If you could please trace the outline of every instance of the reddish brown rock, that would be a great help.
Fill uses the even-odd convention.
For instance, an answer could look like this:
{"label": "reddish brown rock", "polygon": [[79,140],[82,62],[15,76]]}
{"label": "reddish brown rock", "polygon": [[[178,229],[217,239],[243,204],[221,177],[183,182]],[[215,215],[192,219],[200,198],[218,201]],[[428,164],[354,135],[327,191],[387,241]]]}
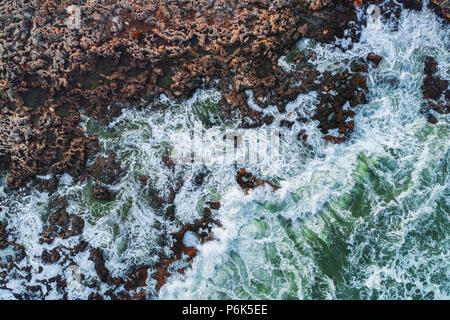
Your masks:
{"label": "reddish brown rock", "polygon": [[428,4],[428,8],[432,9],[434,12],[442,18],[448,23],[450,20],[450,1],[448,0],[430,0]]}
{"label": "reddish brown rock", "polygon": [[302,129],[298,134],[297,136],[298,140],[305,142],[306,142],[306,141],[308,137],[307,133],[306,135],[306,130]]}
{"label": "reddish brown rock", "polygon": [[93,292],[95,293],[91,293],[88,297],[88,300],[103,300],[102,296],[97,292]]}
{"label": "reddish brown rock", "polygon": [[136,290],[136,288],[147,286],[146,285],[147,278],[149,266],[143,265],[145,266],[136,267],[128,273],[127,279],[123,281],[124,283],[124,288],[128,290]]}
{"label": "reddish brown rock", "polygon": [[220,207],[220,203],[219,201],[215,201],[213,202],[209,201],[205,203],[212,209],[219,209]]}
{"label": "reddish brown rock", "polygon": [[422,88],[423,92],[423,95],[425,99],[430,99],[434,100],[439,99],[442,94],[448,87],[448,81],[446,80],[441,79],[432,75],[427,75],[424,80]]}
{"label": "reddish brown rock", "polygon": [[70,237],[77,236],[81,235],[84,227],[84,220],[78,216],[69,214],[63,209],[50,214],[48,222],[44,227],[40,240],[41,243],[52,243],[56,237],[66,239]]}
{"label": "reddish brown rock", "polygon": [[116,156],[113,152],[109,152],[107,157],[103,156],[104,155],[99,156],[95,159],[94,163],[90,165],[87,169],[87,173],[97,181],[102,183],[111,185],[118,181],[121,176],[123,172],[119,163],[115,160]]}
{"label": "reddish brown rock", "polygon": [[[186,262],[190,262],[195,255],[197,250],[195,247],[188,247],[183,244],[183,239],[187,231],[192,232],[197,235],[202,243],[213,240],[211,234],[212,227],[216,225],[220,226],[220,222],[214,219],[213,219],[211,211],[209,208],[204,208],[204,216],[191,224],[190,223],[182,225],[180,231],[173,233],[172,236],[174,240],[171,250],[174,254],[168,257],[161,253],[159,261],[156,265],[156,271],[151,275],[157,282],[155,289],[158,290],[166,283],[167,279],[170,275],[168,271],[169,266],[174,262],[181,259],[183,255],[187,256]],[[178,269],[177,272],[183,274],[185,269]]]}
{"label": "reddish brown rock", "polygon": [[[247,106],[244,90],[253,88],[275,105],[294,96],[297,89],[287,91],[288,85],[283,79],[276,61],[280,55],[287,53],[296,41],[303,37],[312,38],[322,42],[332,42],[337,37],[343,37],[350,21],[356,21],[354,6],[366,6],[370,3],[381,4],[381,1],[277,0],[224,1],[190,0],[162,1],[139,1],[79,0],[72,2],[53,0],[42,2],[22,0],[5,0],[0,5],[0,53],[2,57],[0,64],[0,117],[4,124],[0,134],[0,168],[7,168],[10,172],[8,187],[15,188],[22,186],[34,176],[50,172],[57,174],[66,172],[76,177],[84,174],[86,158],[98,150],[94,138],[88,138],[79,126],[79,110],[105,123],[119,114],[122,108],[134,105],[143,105],[162,92],[174,97],[185,98],[190,96],[196,88],[214,86],[213,79],[222,79],[218,86],[224,93],[223,112],[228,115],[231,109],[239,109],[247,128],[270,123],[274,118],[262,115]],[[448,22],[449,0],[431,0],[429,5]],[[383,14],[399,14],[398,2],[388,0],[383,6]],[[399,0],[406,8],[419,9],[422,1]],[[357,31],[351,28],[350,37],[358,39]],[[298,53],[294,62],[304,61],[305,57]],[[76,11],[80,13],[81,21],[77,21]],[[279,92],[272,97],[273,90]]]}
{"label": "reddish brown rock", "polygon": [[[167,265],[158,267],[152,276],[157,282],[155,288],[158,292],[162,286],[166,283],[167,279],[170,275],[171,274],[167,271],[168,264],[171,264],[169,263],[167,263]],[[168,262],[168,261],[173,262],[170,260],[165,260]]]}
{"label": "reddish brown rock", "polygon": [[194,178],[194,184],[198,186],[201,186],[203,183],[204,179],[206,175],[205,173],[201,172],[197,174]]}
{"label": "reddish brown rock", "polygon": [[113,195],[107,187],[99,186],[100,185],[95,185],[92,190],[93,197],[96,199],[109,201],[113,199]]}
{"label": "reddish brown rock", "polygon": [[373,63],[374,67],[377,68],[382,59],[382,57],[373,53],[369,53],[365,59]]}
{"label": "reddish brown rock", "polygon": [[[367,104],[366,93],[368,91],[365,76],[360,73],[349,73],[345,71],[341,73],[333,75],[327,72],[323,75],[325,86],[323,92],[319,94],[320,104],[317,108],[315,113],[312,119],[320,122],[318,126],[324,135],[325,140],[335,143],[339,143],[345,141],[348,136],[353,132],[354,126],[354,122],[350,119],[354,117],[355,113],[354,111],[345,107],[348,102],[351,109],[360,104]],[[329,130],[337,129],[342,136],[338,137],[329,135]],[[339,94],[333,95],[328,92],[332,90]]]}
{"label": "reddish brown rock", "polygon": [[236,180],[239,185],[244,191],[248,195],[248,191],[262,185],[267,184],[272,187],[272,188],[275,192],[278,188],[278,187],[272,183],[268,181],[257,178],[252,174],[248,172],[243,168],[242,168],[237,172],[236,179]]}
{"label": "reddish brown rock", "polygon": [[[321,74],[307,63],[315,57],[315,52],[297,52],[292,60],[297,65],[289,76],[278,67],[277,60],[281,54],[285,54],[300,37],[309,37],[325,43],[343,35],[349,21],[356,19],[352,1],[284,0],[217,1],[211,6],[207,0],[162,2],[116,1],[99,0],[91,6],[84,0],[70,1],[81,8],[83,19],[80,30],[69,28],[66,23],[68,2],[52,0],[42,2],[19,0],[4,0],[0,5],[0,169],[11,171],[7,186],[14,188],[22,186],[37,175],[53,174],[52,179],[35,181],[41,190],[55,190],[57,183],[55,175],[67,172],[76,178],[91,175],[99,198],[109,198],[101,185],[116,183],[123,172],[113,155],[99,156],[86,171],[86,160],[94,158],[99,149],[97,137],[88,137],[79,124],[80,110],[105,124],[125,107],[145,105],[148,101],[162,92],[174,98],[187,98],[196,88],[216,86],[223,94],[222,111],[226,115],[236,108],[243,119],[243,126],[249,128],[271,123],[275,119],[249,107],[245,90],[252,89],[256,104],[263,109],[269,105],[276,105],[279,112],[284,113],[287,102],[294,100],[299,93],[318,92],[319,102],[314,114],[325,139],[333,143],[344,142],[354,129],[354,111],[344,107],[348,101],[351,109],[364,102],[367,89],[364,74],[368,67],[358,61],[353,65],[351,73]],[[135,299],[149,298],[143,290],[148,276],[157,280],[157,291],[167,281],[175,261],[191,261],[198,248],[185,246],[182,241],[187,231],[195,233],[202,243],[212,240],[211,228],[220,223],[213,218],[212,210],[220,208],[219,202],[207,202],[203,217],[189,224],[180,224],[179,231],[172,234],[171,255],[167,257],[160,253],[158,262],[151,266],[135,266],[121,277],[113,278],[107,269],[103,250],[93,248],[82,240],[72,248],[50,247],[41,254],[43,263],[58,263],[65,267],[72,265],[75,254],[89,249],[98,278],[110,286],[106,292],[94,292],[88,298]],[[51,245],[56,237],[67,238],[82,235],[84,220],[66,212],[66,198],[57,198],[49,204],[50,215],[42,233],[41,241]],[[424,94],[431,109],[443,113],[448,112],[448,86],[436,76],[436,64],[429,60],[425,69]],[[0,267],[29,282],[31,278],[31,267],[18,267],[16,263],[25,257],[25,249],[8,232],[5,224],[0,223],[0,249],[11,246],[16,254],[11,262]],[[66,298],[66,280],[59,275],[51,278],[37,281],[42,285],[24,285],[24,293],[12,293],[19,299],[44,298],[54,286]],[[175,182],[162,194],[155,192],[155,198],[170,220],[176,221],[174,198],[184,181]],[[259,179],[242,169],[237,174],[237,181],[245,191],[267,183],[276,189],[272,183]],[[308,121],[299,115],[294,115],[280,124],[289,128],[296,122]],[[446,1],[431,0],[431,5],[445,17]],[[401,1],[409,8],[417,9],[419,1]],[[307,139],[306,131],[300,131],[298,138],[305,144]],[[163,163],[174,172],[175,164],[163,159]],[[193,182],[201,187],[204,176],[197,176]],[[377,65],[380,58],[367,56],[367,60]],[[338,129],[340,136],[331,136],[328,131]],[[438,120],[429,113],[428,120],[433,123]],[[99,287],[95,280],[90,287],[97,291]],[[339,93],[336,98],[330,93],[333,89]],[[350,31],[350,36],[356,40],[357,34]],[[140,180],[147,186],[149,177]],[[172,271],[184,274],[185,268]],[[5,277],[0,271],[0,285]],[[217,85],[211,79],[221,79]],[[430,101],[439,95],[440,101]]]}
{"label": "reddish brown rock", "polygon": [[89,259],[94,262],[94,268],[98,276],[101,281],[110,284],[119,284],[121,280],[121,279],[111,277],[111,276],[108,270],[105,265],[105,262],[103,254],[103,250],[102,250],[98,248],[94,248],[90,250],[90,255]]}
{"label": "reddish brown rock", "polygon": [[[115,289],[109,289],[103,294],[113,299],[118,299],[123,300],[132,299],[143,299],[147,297],[144,291],[137,291],[138,288],[146,286],[148,273],[150,269],[152,270],[151,277],[156,280],[155,290],[159,290],[166,282],[168,277],[171,275],[168,270],[169,266],[176,261],[182,259],[183,255],[188,258],[184,261],[190,262],[195,255],[197,250],[195,247],[188,247],[183,244],[184,235],[188,231],[195,233],[200,239],[202,243],[212,240],[210,233],[213,225],[220,225],[220,223],[212,218],[210,209],[205,208],[203,217],[197,220],[192,224],[186,224],[182,225],[180,231],[173,233],[172,236],[174,241],[171,249],[173,254],[168,257],[163,253],[158,254],[159,260],[154,266],[144,265],[134,267],[123,277],[114,278],[110,274],[109,270],[107,269],[103,251],[99,248],[92,248],[90,251],[90,258],[94,263],[94,268],[100,280],[105,283],[112,285],[116,288],[121,284],[125,290],[115,293]],[[101,297],[98,293],[94,293],[91,298],[97,298]],[[183,274],[185,269],[180,269],[176,271]]]}
{"label": "reddish brown rock", "polygon": [[51,264],[55,263],[59,260],[61,256],[57,249],[55,248],[50,251],[46,250],[44,250],[41,256],[42,261],[47,264]]}
{"label": "reddish brown rock", "polygon": [[450,113],[449,92],[448,88],[449,82],[446,80],[440,79],[436,74],[438,69],[437,68],[438,64],[434,58],[428,55],[425,60],[425,64],[424,68],[425,76],[422,86],[422,90],[423,96],[427,103],[427,108],[423,110],[423,112],[427,118],[428,121],[433,124],[437,123],[438,121],[430,112],[430,109],[442,114],[446,114]]}
{"label": "reddish brown rock", "polygon": [[[36,175],[50,172],[56,174],[67,172],[77,178],[84,174],[86,159],[99,150],[94,137],[88,138],[79,126],[79,110],[105,123],[119,114],[122,108],[132,105],[143,105],[162,92],[174,97],[187,98],[199,87],[213,85],[212,79],[222,79],[219,89],[232,85],[231,103],[224,107],[224,113],[238,107],[244,117],[250,116],[249,126],[260,125],[274,121],[270,116],[259,117],[249,109],[242,94],[245,89],[260,86],[263,94],[270,95],[275,78],[270,75],[278,72],[277,59],[302,37],[310,37],[325,42],[334,41],[335,37],[342,37],[349,21],[356,20],[351,1],[310,1],[284,0],[216,1],[212,4],[206,0],[148,1],[144,2],[96,0],[95,5],[86,0],[71,2],[52,0],[41,2],[21,0],[5,0],[0,5],[0,51],[2,58],[0,65],[0,117],[5,123],[6,130],[0,130],[0,166],[10,171],[8,187],[18,188]],[[76,9],[81,14],[81,22],[77,24]]]}
{"label": "reddish brown rock", "polygon": [[47,191],[50,193],[52,193],[56,191],[58,186],[58,179],[54,176],[52,176],[48,179],[34,179],[34,185],[36,185],[37,189],[41,191]]}
{"label": "reddish brown rock", "polygon": [[140,300],[144,300],[146,299],[146,295],[145,291],[142,290],[138,292],[133,295],[133,299]]}

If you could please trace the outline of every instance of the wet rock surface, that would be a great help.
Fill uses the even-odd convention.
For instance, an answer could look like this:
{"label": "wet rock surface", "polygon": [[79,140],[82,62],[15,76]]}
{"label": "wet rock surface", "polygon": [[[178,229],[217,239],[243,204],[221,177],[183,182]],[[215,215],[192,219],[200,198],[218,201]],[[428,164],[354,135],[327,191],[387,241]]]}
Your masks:
{"label": "wet rock surface", "polygon": [[[102,299],[107,298],[123,300],[151,298],[151,295],[140,288],[148,286],[154,283],[156,292],[166,283],[168,277],[174,272],[183,274],[188,264],[183,268],[177,269],[172,266],[177,261],[184,260],[187,264],[192,260],[198,250],[194,247],[185,245],[183,240],[186,232],[193,232],[200,240],[200,244],[214,239],[211,234],[212,226],[221,224],[212,217],[211,211],[219,208],[220,204],[214,203],[204,209],[203,217],[191,223],[181,225],[179,230],[171,235],[172,246],[170,256],[162,252],[157,253],[158,261],[153,265],[138,265],[133,267],[125,277],[112,277],[106,266],[103,249],[97,248],[91,248],[89,258],[94,264],[94,268],[100,281],[113,287],[104,292],[93,292],[88,299]],[[93,284],[93,288],[99,288],[99,284]]]}
{"label": "wet rock surface", "polygon": [[78,216],[69,214],[63,209],[62,209],[55,212],[50,215],[48,220],[48,224],[44,226],[42,236],[40,240],[41,242],[50,244],[57,238],[67,239],[67,238],[80,235],[82,233],[84,226],[84,220]]}
{"label": "wet rock surface", "polygon": [[13,189],[22,186],[37,175],[56,174],[68,173],[75,177],[80,176],[84,171],[89,151],[95,152],[90,148],[97,138],[87,137],[83,129],[78,126],[79,118],[78,112],[63,117],[51,113],[44,107],[36,107],[33,111],[21,110],[17,109],[13,111],[7,108],[3,102],[0,114],[2,121],[0,132],[4,149],[0,151],[0,158],[2,158],[3,168],[9,168],[10,175],[7,182],[9,187]]}
{"label": "wet rock surface", "polygon": [[17,281],[21,281],[24,285],[31,277],[31,267],[25,267],[21,266],[21,262],[27,257],[24,247],[18,243],[18,239],[8,231],[8,223],[0,220],[0,252],[8,252],[8,255],[2,254],[0,257],[0,289],[3,289],[12,291],[12,288],[8,287],[9,279],[7,278],[14,277]]}
{"label": "wet rock surface", "polygon": [[[425,2],[421,0],[399,0],[395,1],[391,0],[370,0],[368,1],[361,1],[362,5],[361,6],[365,8],[370,4],[374,4],[380,6],[381,12],[382,17],[387,18],[395,17],[398,18],[403,8],[413,10],[421,10]],[[433,11],[439,16],[443,19],[444,24],[448,24],[450,20],[450,0],[431,0],[427,2],[427,7]]]}
{"label": "wet rock surface", "polygon": [[450,1],[448,0],[430,0],[428,4],[428,7],[436,12],[436,14],[443,18],[447,24],[450,20]]}
{"label": "wet rock surface", "polygon": [[[79,127],[80,109],[84,113],[105,122],[118,115],[123,107],[143,105],[161,93],[180,98],[189,97],[198,87],[215,85],[212,80],[221,79],[217,87],[226,95],[222,104],[225,112],[238,108],[244,120],[244,126],[251,127],[272,123],[271,117],[264,116],[249,107],[243,94],[246,89],[256,90],[267,97],[267,103],[272,104],[292,97],[295,93],[288,89],[276,61],[280,55],[288,52],[297,40],[306,37],[323,42],[332,42],[337,37],[343,37],[350,21],[356,21],[355,7],[381,3],[381,1],[298,1],[294,0],[260,1],[151,1],[145,2],[100,0],[96,1],[77,0],[69,3],[52,0],[43,2],[19,0],[7,0],[0,5],[0,94],[2,123],[0,133],[0,168],[9,169],[8,187],[18,188],[37,175],[68,173],[77,178],[84,173],[86,159],[96,152],[96,137],[87,137],[83,129]],[[433,0],[428,4],[439,14],[448,20],[449,4],[448,0]],[[387,1],[383,6],[383,15],[399,14],[400,7],[394,2]],[[420,10],[423,1],[399,1],[406,8]],[[350,28],[349,38],[358,39],[358,30]]]}
{"label": "wet rock surface", "polygon": [[243,90],[257,86],[267,95],[274,86],[285,87],[277,84],[280,79],[277,59],[302,37],[311,37],[323,42],[331,42],[337,37],[342,37],[350,22],[356,18],[352,1],[297,1],[293,0],[261,1],[152,1],[144,2],[99,0],[94,2],[79,0],[68,3],[57,1],[8,1],[0,4],[0,52],[2,59],[0,65],[0,97],[2,105],[0,117],[4,123],[1,132],[0,159],[1,167],[10,169],[8,184],[11,188],[20,187],[36,175],[68,173],[75,177],[83,176],[86,159],[97,151],[96,137],[87,137],[83,129],[79,127],[80,111],[103,122],[119,114],[122,107],[143,105],[161,93],[177,98],[187,98],[199,87],[213,85],[213,79],[222,79],[218,89],[230,88],[225,94],[231,95],[223,109],[238,109],[251,119],[249,126],[270,123],[270,118],[259,119],[241,98]]}
{"label": "wet rock surface", "polygon": [[379,63],[381,62],[382,58],[381,56],[377,55],[374,53],[369,53],[366,58],[366,60],[371,62],[376,67],[378,67]]}
{"label": "wet rock surface", "polygon": [[[206,202],[202,217],[190,223],[179,223],[178,231],[167,235],[166,241],[170,250],[170,254],[164,251],[154,253],[157,258],[155,263],[147,264],[136,264],[120,276],[113,276],[107,266],[108,255],[100,248],[84,240],[82,232],[84,227],[84,221],[80,217],[66,213],[67,200],[63,195],[55,198],[48,205],[50,215],[43,227],[40,241],[44,244],[42,252],[36,258],[42,262],[38,270],[28,264],[26,250],[14,236],[8,232],[7,223],[0,222],[0,289],[10,290],[16,299],[45,299],[51,297],[56,293],[63,298],[67,298],[67,291],[70,282],[78,281],[91,290],[88,299],[116,299],[120,300],[141,299],[148,299],[152,297],[152,289],[159,291],[171,274],[176,273],[183,274],[196,254],[197,248],[191,244],[186,244],[184,240],[186,233],[189,232],[199,239],[198,245],[213,240],[212,230],[213,226],[220,226],[220,222],[214,218],[214,212],[220,208],[220,202],[216,201]],[[83,255],[91,262],[96,278],[88,277],[79,271],[78,262]],[[61,273],[55,276],[46,277],[43,272],[45,266],[54,266],[51,268],[61,268]],[[62,244],[58,239],[70,239],[76,244],[70,247]],[[22,283],[20,287],[11,286],[11,277],[15,279],[14,284]],[[166,199],[165,204],[170,204]]]}
{"label": "wet rock surface", "polygon": [[119,164],[116,160],[116,156],[113,152],[109,152],[106,156],[102,155],[97,156],[93,163],[87,167],[87,174],[91,177],[97,182],[110,185],[116,183],[123,173],[123,171]]}
{"label": "wet rock surface", "polygon": [[251,173],[246,171],[243,167],[237,172],[236,177],[236,181],[246,194],[248,194],[248,191],[255,188],[259,186],[262,186],[266,184],[270,186],[275,192],[279,187],[272,183],[268,181],[260,179],[256,177]]}
{"label": "wet rock surface", "polygon": [[94,198],[100,200],[104,200],[108,201],[113,199],[113,195],[110,190],[106,187],[104,187],[99,185],[95,185],[92,190]]}

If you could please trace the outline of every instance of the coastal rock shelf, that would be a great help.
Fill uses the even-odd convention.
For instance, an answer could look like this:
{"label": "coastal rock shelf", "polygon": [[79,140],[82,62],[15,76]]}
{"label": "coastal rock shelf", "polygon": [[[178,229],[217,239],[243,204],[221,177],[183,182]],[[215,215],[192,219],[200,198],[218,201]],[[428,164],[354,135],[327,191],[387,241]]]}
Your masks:
{"label": "coastal rock shelf", "polygon": [[[395,61],[391,53],[362,36],[372,18],[368,8],[381,7],[380,30],[384,35],[401,31],[403,11],[432,16],[439,32],[450,20],[449,0],[5,0],[0,3],[0,250],[8,254],[0,257],[0,287],[17,299],[67,298],[73,294],[86,299],[154,299],[171,291],[163,291],[173,277],[195,276],[196,259],[204,253],[199,247],[213,244],[217,239],[212,229],[223,226],[235,218],[218,217],[225,206],[231,215],[240,213],[249,221],[241,230],[260,240],[267,231],[283,237],[286,230],[286,248],[304,236],[307,240],[296,248],[318,242],[303,252],[312,255],[298,263],[296,249],[289,249],[289,258],[275,258],[269,255],[277,250],[265,246],[262,255],[279,267],[283,259],[293,259],[300,266],[304,261],[318,259],[313,269],[330,277],[318,283],[342,283],[343,269],[337,277],[329,270],[342,262],[334,259],[334,251],[345,244],[326,245],[342,236],[334,229],[324,232],[325,240],[301,227],[297,235],[293,229],[299,222],[292,217],[305,209],[302,218],[318,212],[334,211],[323,223],[334,228],[332,221],[351,211],[349,226],[371,209],[365,197],[369,193],[377,208],[393,205],[394,199],[412,185],[417,188],[409,168],[396,168],[397,159],[421,157],[390,145],[380,156],[366,156],[352,145],[354,139],[366,138],[368,128],[374,128],[374,136],[382,132],[393,135],[386,140],[401,144],[406,124],[392,130],[379,123],[396,118],[391,124],[397,127],[403,106],[390,105],[411,98],[404,92],[397,98],[387,94],[380,98],[380,89],[399,94],[406,79],[400,79],[398,66],[405,68],[413,87],[421,75],[418,96],[421,100],[418,129],[421,118],[429,128],[410,136],[418,137],[436,130],[436,135],[446,136],[445,117],[449,113],[448,75],[443,71],[446,57],[435,48],[416,56],[410,55],[407,62]],[[192,123],[179,115],[186,110],[208,130],[220,122],[221,130],[235,125],[241,131],[276,129],[276,136],[289,142],[284,172],[269,172],[271,169],[241,165],[216,169],[193,164],[194,160],[175,162],[169,155],[169,137],[179,126],[185,129]],[[314,170],[329,164],[325,175],[311,171],[311,176],[300,177],[300,166],[315,161]],[[127,250],[138,253],[141,245],[148,260],[135,257],[125,263],[120,255]],[[239,208],[230,208],[227,183],[236,187],[234,195]],[[257,192],[285,197],[287,201],[257,198]],[[20,210],[34,213],[18,223],[12,217],[21,213]],[[248,286],[256,286],[269,295],[266,283],[256,281]],[[429,146],[437,158],[446,146]],[[298,203],[295,215],[290,212],[285,217],[280,213]],[[110,237],[112,247],[92,240]],[[71,283],[67,274],[73,271],[80,285]],[[233,266],[223,272],[230,276],[240,274]],[[234,244],[245,252],[246,239]],[[35,232],[17,232],[18,224]],[[345,237],[361,226],[345,228]],[[132,133],[132,137],[115,130],[115,126]],[[321,256],[333,252],[332,263]],[[366,151],[364,140],[354,144]],[[342,186],[353,176],[356,184]],[[377,147],[383,144],[382,138],[371,143]],[[336,179],[327,173],[341,170]],[[333,159],[333,151],[341,150],[341,155]],[[238,253],[229,254],[233,265]],[[206,101],[193,99],[204,93]],[[361,119],[366,117],[375,122],[368,124]],[[261,210],[253,222],[252,212]],[[402,41],[389,37],[389,44]],[[301,209],[300,202],[311,197]],[[401,169],[409,172],[399,178]],[[389,180],[381,170],[389,171]],[[78,274],[78,266],[87,272]]]}

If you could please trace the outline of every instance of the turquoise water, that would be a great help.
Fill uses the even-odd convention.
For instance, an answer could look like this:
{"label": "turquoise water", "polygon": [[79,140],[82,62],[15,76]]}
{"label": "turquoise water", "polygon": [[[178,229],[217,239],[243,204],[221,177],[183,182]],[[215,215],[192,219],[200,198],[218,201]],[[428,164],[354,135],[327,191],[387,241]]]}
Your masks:
{"label": "turquoise water", "polygon": [[[200,217],[205,201],[221,201],[217,215],[223,226],[213,228],[216,240],[197,246],[198,254],[182,276],[174,271],[187,265],[183,262],[174,263],[169,271],[173,274],[158,294],[154,289],[155,281],[149,276],[145,290],[162,299],[448,299],[450,295],[450,226],[449,222],[450,206],[450,124],[448,115],[435,115],[439,122],[434,125],[428,123],[420,111],[424,103],[421,91],[425,56],[432,55],[438,61],[440,78],[450,79],[449,30],[429,11],[417,12],[403,11],[397,31],[378,20],[370,21],[362,33],[361,42],[344,52],[332,46],[302,41],[297,46],[313,48],[318,56],[313,62],[320,71],[348,69],[350,60],[374,52],[384,58],[377,69],[370,67],[368,76],[369,104],[356,107],[355,130],[350,140],[340,145],[326,144],[315,122],[297,123],[290,129],[276,125],[290,113],[311,115],[317,93],[301,95],[287,106],[287,114],[279,114],[274,107],[264,111],[276,117],[274,123],[255,131],[279,130],[281,134],[279,161],[249,164],[246,168],[259,177],[275,182],[281,187],[275,192],[269,186],[256,188],[246,195],[236,183],[234,164],[216,162],[177,165],[174,173],[161,164],[161,155],[171,152],[201,130],[197,123],[221,133],[239,126],[239,122],[221,117],[216,107],[221,94],[214,90],[200,90],[188,101],[176,103],[163,96],[143,110],[127,110],[106,128],[87,118],[82,122],[89,133],[99,135],[103,152],[113,150],[127,173],[111,188],[115,194],[114,201],[102,202],[94,199],[90,191],[92,182],[75,183],[66,175],[62,176],[57,194],[69,196],[69,212],[84,217],[86,224],[82,237],[93,245],[104,249],[107,265],[113,276],[123,275],[132,264],[157,262],[157,251],[169,252],[170,245],[162,236],[178,230],[180,223],[188,223]],[[49,195],[33,190],[30,195],[12,196],[0,191],[0,200],[5,208],[0,213],[0,218],[8,220],[10,230],[17,235],[29,254],[26,262],[36,268],[41,264],[36,257],[45,247],[37,242],[46,216]],[[154,190],[167,190],[181,176],[185,182],[174,201],[176,221],[171,221],[153,205],[148,193]],[[74,260],[87,279],[83,283],[70,282],[68,298],[86,298],[91,291],[85,284],[97,277],[87,254],[79,254]],[[63,266],[44,266],[44,273],[33,275],[32,284],[45,276],[68,272]],[[201,169],[210,171],[201,188],[191,183],[196,172]],[[307,130],[309,147],[302,145],[296,138],[301,129]],[[206,134],[204,139],[218,150],[223,147],[222,141]],[[20,291],[20,283],[11,278],[8,285]],[[149,177],[148,186],[138,181],[141,174]],[[10,291],[0,290],[0,298],[10,298]],[[65,245],[76,244],[76,239],[60,240]],[[287,70],[290,66],[281,58],[280,63]],[[59,298],[56,292],[48,298]],[[198,242],[194,237],[185,241]]]}

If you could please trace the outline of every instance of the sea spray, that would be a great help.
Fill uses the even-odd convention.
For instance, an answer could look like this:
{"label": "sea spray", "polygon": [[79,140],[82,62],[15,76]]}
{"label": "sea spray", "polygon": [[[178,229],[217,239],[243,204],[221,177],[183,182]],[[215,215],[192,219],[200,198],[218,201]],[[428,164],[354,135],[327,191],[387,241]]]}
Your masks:
{"label": "sea spray", "polygon": [[[281,187],[275,191],[267,185],[249,191],[248,195],[235,183],[236,166],[231,163],[224,164],[186,163],[177,165],[174,172],[161,165],[161,156],[170,153],[177,145],[194,137],[198,120],[208,129],[239,129],[239,119],[223,117],[217,105],[221,93],[214,90],[199,90],[190,100],[177,103],[163,96],[141,110],[128,109],[106,127],[88,118],[82,120],[87,132],[100,138],[101,152],[114,151],[126,174],[114,185],[108,186],[114,194],[114,200],[107,202],[94,199],[91,191],[93,183],[90,179],[76,183],[67,175],[60,176],[60,186],[54,196],[66,196],[69,201],[67,212],[83,217],[86,223],[82,236],[54,241],[68,247],[75,245],[81,238],[104,250],[106,265],[112,276],[123,276],[134,264],[155,264],[159,252],[170,253],[171,240],[166,236],[178,230],[180,224],[198,219],[206,201],[221,201],[221,206],[216,216],[221,223],[213,232],[215,240],[198,246],[198,252],[192,263],[176,262],[170,268],[171,277],[158,293],[154,290],[156,281],[149,276],[145,291],[160,299],[194,298],[273,299],[399,299],[403,298],[448,299],[450,292],[448,261],[450,247],[449,230],[449,201],[450,129],[448,115],[436,115],[439,123],[431,125],[421,113],[424,101],[421,92],[425,56],[432,55],[439,64],[438,75],[449,80],[449,30],[427,8],[418,13],[404,10],[395,29],[379,19],[370,19],[362,32],[360,41],[344,52],[333,44],[325,45],[303,40],[298,45],[298,50],[314,49],[317,58],[309,60],[320,71],[350,69],[349,62],[373,52],[384,57],[378,68],[370,67],[368,72],[369,104],[357,106],[354,132],[348,142],[338,145],[325,143],[315,121],[296,123],[290,128],[275,125],[286,116],[271,108],[264,110],[276,118],[273,123],[255,131],[278,130],[280,134],[280,162],[275,166],[250,163],[246,169],[263,179],[275,182]],[[48,214],[49,194],[34,189],[28,194],[11,194],[4,191],[5,181],[2,181],[0,219],[8,221],[8,229],[25,248],[27,255],[19,267],[31,265],[34,273],[28,285],[38,285],[44,278],[65,274],[70,280],[67,290],[69,298],[85,298],[93,291],[87,285],[97,278],[88,251],[73,258],[77,268],[47,264],[41,273],[34,271],[40,266],[39,255],[49,246],[38,241]],[[154,190],[166,190],[175,184],[178,176],[186,182],[174,199],[176,221],[171,221],[153,204],[149,195]],[[300,96],[286,106],[286,113],[296,113],[310,119],[318,93],[311,92]],[[10,276],[7,286],[12,290],[0,289],[1,298],[13,298],[12,291],[21,292],[22,281]],[[200,169],[208,172],[201,188],[193,184],[193,176]],[[296,135],[304,129],[308,136],[308,146],[299,142]],[[292,62],[283,57],[279,62],[287,72]],[[188,234],[184,240],[188,245],[199,241]],[[221,142],[211,136],[204,143],[208,145]],[[61,298],[62,292],[52,291],[50,298]],[[148,176],[148,184],[142,185],[139,176]],[[99,290],[107,291],[109,285],[101,284]],[[350,40],[346,39],[338,47],[346,47]],[[80,282],[72,274],[85,276]],[[182,275],[176,269],[188,267]]]}
{"label": "sea spray", "polygon": [[321,298],[356,299],[448,299],[450,291],[448,260],[450,247],[449,228],[449,120],[447,115],[438,115],[439,123],[435,126],[428,123],[420,111],[423,105],[420,87],[422,83],[424,58],[428,55],[434,56],[438,62],[440,75],[445,79],[449,78],[449,32],[432,13],[425,9],[420,12],[403,11],[396,31],[379,19],[370,20],[361,35],[361,42],[344,52],[330,45],[315,45],[317,59],[313,62],[321,71],[350,67],[344,62],[375,52],[384,58],[378,69],[369,68],[368,83],[370,92],[368,105],[361,106],[355,119],[355,131],[350,141],[340,146],[320,146],[318,155],[304,164],[300,161],[296,164],[303,172],[283,181],[281,189],[275,193],[256,190],[245,199],[237,200],[240,190],[236,187],[225,195],[220,213],[223,229],[217,229],[218,243],[209,243],[200,248],[200,254],[185,277],[173,277],[162,290],[161,298],[308,299]]}

